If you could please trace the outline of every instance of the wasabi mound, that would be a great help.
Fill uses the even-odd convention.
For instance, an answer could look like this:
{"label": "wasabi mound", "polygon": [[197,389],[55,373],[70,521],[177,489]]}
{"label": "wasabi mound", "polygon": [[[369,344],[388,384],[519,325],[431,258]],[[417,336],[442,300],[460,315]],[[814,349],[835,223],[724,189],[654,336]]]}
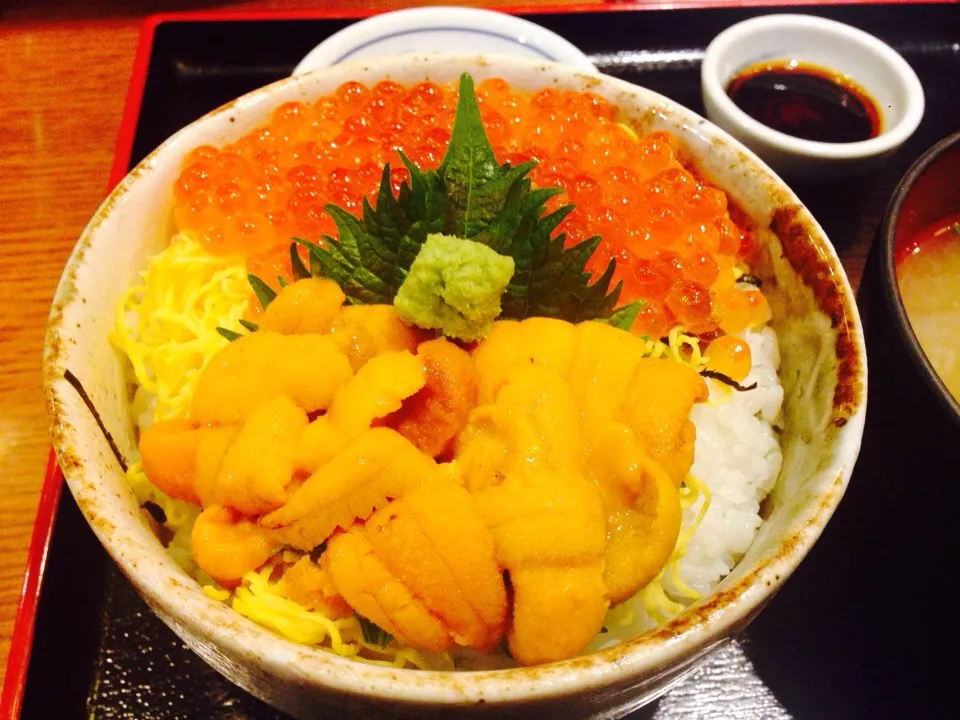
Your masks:
{"label": "wasabi mound", "polygon": [[500,299],[514,272],[514,260],[500,255],[482,243],[441,234],[431,234],[427,238],[396,295],[394,302],[398,315],[407,322],[426,329],[437,329],[447,336],[469,341],[484,337],[501,311]]}

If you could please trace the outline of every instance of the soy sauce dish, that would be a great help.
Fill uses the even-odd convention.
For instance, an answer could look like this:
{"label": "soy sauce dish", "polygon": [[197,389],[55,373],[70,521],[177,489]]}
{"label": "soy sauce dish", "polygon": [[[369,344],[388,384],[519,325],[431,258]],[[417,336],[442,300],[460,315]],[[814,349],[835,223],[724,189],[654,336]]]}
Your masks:
{"label": "soy sauce dish", "polygon": [[865,173],[891,154],[914,133],[924,113],[924,93],[914,70],[895,50],[868,33],[837,22],[813,16],[783,14],[754,18],[730,27],[715,38],[707,48],[701,72],[703,102],[709,119],[751,148],[779,174],[792,179],[836,179]]}

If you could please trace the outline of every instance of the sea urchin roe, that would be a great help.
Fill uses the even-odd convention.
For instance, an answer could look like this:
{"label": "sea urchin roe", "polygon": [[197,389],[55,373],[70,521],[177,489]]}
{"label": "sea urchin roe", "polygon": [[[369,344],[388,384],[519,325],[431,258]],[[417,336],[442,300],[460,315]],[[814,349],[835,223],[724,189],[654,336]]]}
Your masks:
{"label": "sea urchin roe", "polygon": [[[658,336],[677,323],[698,334],[722,326],[724,310],[714,291],[732,285],[733,262],[750,244],[750,236],[730,218],[726,195],[683,167],[672,135],[660,130],[642,137],[617,119],[616,107],[596,94],[548,87],[531,94],[515,90],[502,78],[486,78],[475,87],[482,120],[498,160],[516,164],[535,158],[539,163],[530,174],[534,185],[558,187],[564,192],[547,203],[551,210],[569,202],[577,205],[559,227],[569,245],[599,234],[603,240],[586,268],[597,277],[613,258],[618,262],[614,281],[622,283],[621,303],[641,299],[660,303],[636,318],[634,332]],[[368,86],[352,80],[312,103],[288,102],[276,107],[268,122],[227,147],[201,146],[188,153],[174,187],[176,224],[197,233],[216,254],[237,253],[247,256],[251,269],[273,285],[278,275],[290,280],[288,248],[292,235],[318,242],[337,231],[325,207],[330,202],[358,215],[363,200],[374,198],[384,165],[391,163],[391,185],[395,193],[408,175],[400,160],[400,151],[423,169],[438,166],[449,139],[458,94],[455,86],[427,81],[406,86],[392,80]],[[665,256],[667,261],[638,270],[637,262]]]}

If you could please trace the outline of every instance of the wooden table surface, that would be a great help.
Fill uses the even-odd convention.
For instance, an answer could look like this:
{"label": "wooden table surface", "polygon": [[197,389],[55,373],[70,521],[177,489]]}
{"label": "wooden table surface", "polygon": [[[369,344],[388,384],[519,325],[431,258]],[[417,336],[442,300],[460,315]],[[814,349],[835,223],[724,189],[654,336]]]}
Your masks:
{"label": "wooden table surface", "polygon": [[[401,0],[331,0],[316,2],[195,2],[92,0],[81,4],[56,0],[12,0],[0,18],[0,287],[3,299],[0,303],[0,670],[5,665],[49,443],[48,429],[42,396],[40,366],[45,327],[51,299],[66,259],[86,222],[103,199],[141,22],[148,13],[176,9],[347,9],[373,5],[386,8],[412,4]],[[855,261],[851,280],[858,281],[862,264]],[[576,0],[578,5],[601,4],[604,0]],[[472,4],[518,4],[506,0]]]}

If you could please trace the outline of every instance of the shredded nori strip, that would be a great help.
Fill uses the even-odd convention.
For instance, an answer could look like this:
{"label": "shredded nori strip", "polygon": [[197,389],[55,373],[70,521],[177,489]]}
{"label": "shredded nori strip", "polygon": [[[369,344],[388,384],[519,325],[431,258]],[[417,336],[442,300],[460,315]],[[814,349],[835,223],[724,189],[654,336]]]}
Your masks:
{"label": "shredded nori strip", "polygon": [[152,501],[148,500],[143,503],[141,507],[147,511],[158,524],[163,525],[167,522],[167,517],[162,507]]}
{"label": "shredded nori strip", "polygon": [[737,280],[740,282],[752,285],[758,288],[761,288],[763,283],[761,278],[755,275],[751,274],[744,274]]}
{"label": "shredded nori strip", "polygon": [[700,372],[701,375],[717,380],[731,387],[740,392],[750,391],[758,387],[756,382],[748,386],[743,386],[739,383],[728,376],[722,373],[716,371],[705,369]]}
{"label": "shredded nori strip", "polygon": [[315,547],[310,551],[309,555],[310,559],[314,562],[319,562],[321,556],[327,547],[327,541],[324,541],[319,545]]}

